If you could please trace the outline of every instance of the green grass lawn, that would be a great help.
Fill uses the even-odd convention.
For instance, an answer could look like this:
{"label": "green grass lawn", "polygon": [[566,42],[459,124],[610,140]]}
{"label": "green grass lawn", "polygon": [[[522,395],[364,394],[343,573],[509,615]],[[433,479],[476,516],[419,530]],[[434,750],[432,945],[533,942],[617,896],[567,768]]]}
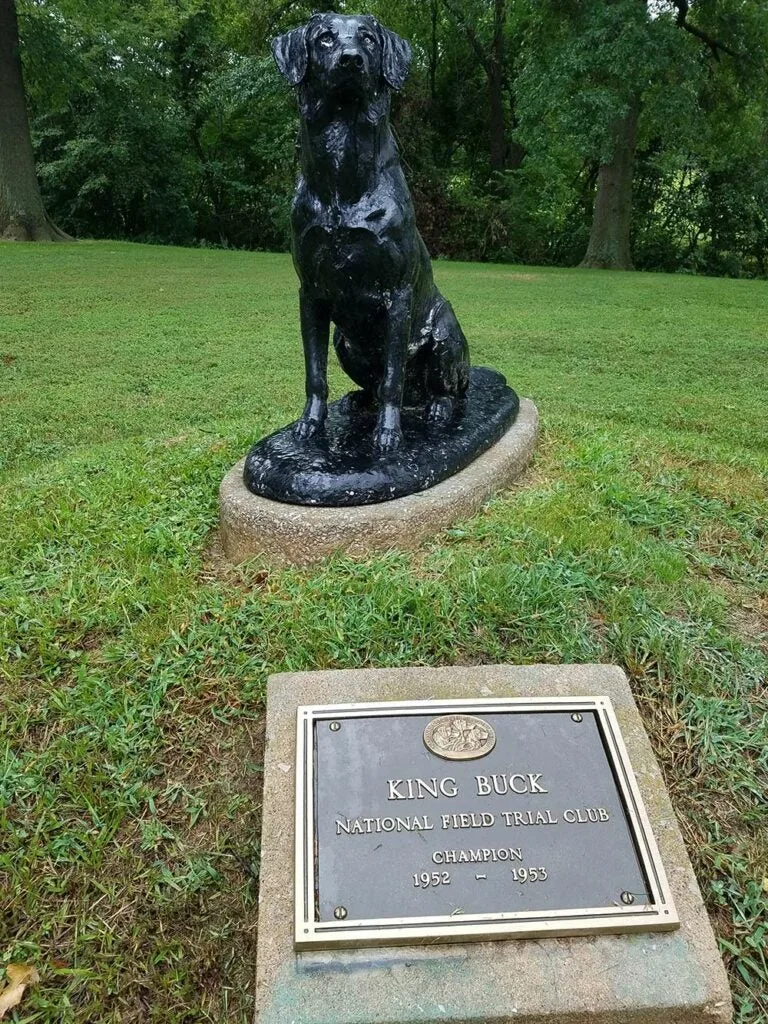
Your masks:
{"label": "green grass lawn", "polygon": [[[264,687],[269,672],[327,667],[609,661],[625,668],[663,769],[731,975],[739,1024],[768,1021],[768,812],[768,573],[766,563],[768,285],[756,282],[483,265],[437,264],[437,278],[462,319],[475,362],[495,365],[539,405],[544,433],[525,484],[415,554],[394,553],[364,562],[338,558],[313,571],[269,571],[260,563],[225,572],[212,552],[219,480],[255,439],[299,414],[303,389],[294,274],[287,256],[91,243],[0,248],[0,962],[33,962],[43,978],[17,1011],[23,1022],[247,1022],[251,1012],[255,959]],[[343,393],[343,375],[334,369],[333,390]]]}

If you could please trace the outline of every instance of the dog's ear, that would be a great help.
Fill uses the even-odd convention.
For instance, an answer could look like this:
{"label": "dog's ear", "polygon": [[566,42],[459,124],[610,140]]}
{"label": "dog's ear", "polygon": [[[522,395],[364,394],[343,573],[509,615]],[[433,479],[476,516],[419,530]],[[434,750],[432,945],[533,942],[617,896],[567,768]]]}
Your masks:
{"label": "dog's ear", "polygon": [[383,50],[382,55],[382,75],[389,86],[396,90],[401,89],[407,77],[412,58],[412,49],[409,42],[387,28],[378,26],[381,33]]}
{"label": "dog's ear", "polygon": [[278,68],[282,74],[292,86],[299,85],[306,76],[309,58],[307,39],[307,26],[303,25],[273,39],[271,46],[272,53]]}

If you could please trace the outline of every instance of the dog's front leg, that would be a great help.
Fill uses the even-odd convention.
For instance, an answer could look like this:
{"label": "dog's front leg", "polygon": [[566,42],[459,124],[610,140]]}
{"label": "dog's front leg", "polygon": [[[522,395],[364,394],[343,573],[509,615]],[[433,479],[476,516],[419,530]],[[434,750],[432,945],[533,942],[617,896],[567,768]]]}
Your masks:
{"label": "dog's front leg", "polygon": [[412,289],[409,285],[387,296],[386,300],[387,318],[385,345],[385,367],[378,393],[380,408],[375,437],[376,446],[384,452],[398,449],[402,439],[400,422],[403,391],[406,352],[411,330]]}
{"label": "dog's front leg", "polygon": [[300,319],[305,362],[306,402],[305,408],[293,431],[298,438],[309,438],[322,429],[326,418],[328,390],[327,381],[327,364],[330,322],[330,313],[327,305],[309,294],[303,288],[300,293]]}

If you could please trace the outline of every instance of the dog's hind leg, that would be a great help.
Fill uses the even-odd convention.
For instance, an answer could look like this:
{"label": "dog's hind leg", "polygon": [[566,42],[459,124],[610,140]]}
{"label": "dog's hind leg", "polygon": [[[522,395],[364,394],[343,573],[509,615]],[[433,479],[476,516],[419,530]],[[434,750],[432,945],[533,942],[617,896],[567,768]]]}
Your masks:
{"label": "dog's hind leg", "polygon": [[457,403],[463,400],[469,383],[469,359],[468,344],[450,303],[438,294],[432,314],[431,343],[428,355],[427,386],[429,397],[426,408],[426,418],[432,422],[446,422],[452,417]]}
{"label": "dog's hind leg", "polygon": [[333,337],[333,346],[340,364],[345,373],[358,385],[361,390],[348,393],[341,401],[341,411],[348,415],[357,412],[369,412],[376,408],[376,388],[377,378],[374,368],[364,357],[365,348],[359,345],[355,347],[337,325]]}
{"label": "dog's hind leg", "polygon": [[376,408],[376,397],[374,393],[366,390],[356,390],[347,393],[338,403],[338,407],[339,411],[348,416],[354,416],[360,414],[372,413]]}

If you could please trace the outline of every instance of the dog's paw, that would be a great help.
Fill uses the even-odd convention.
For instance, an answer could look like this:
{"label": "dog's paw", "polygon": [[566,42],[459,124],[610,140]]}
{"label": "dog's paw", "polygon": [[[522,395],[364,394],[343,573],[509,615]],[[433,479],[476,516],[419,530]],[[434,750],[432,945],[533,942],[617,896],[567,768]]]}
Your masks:
{"label": "dog's paw", "polygon": [[293,429],[294,436],[299,439],[308,439],[323,431],[327,412],[327,404],[323,397],[311,396],[307,401],[302,414]]}
{"label": "dog's paw", "polygon": [[308,439],[318,434],[323,429],[323,423],[314,419],[306,419],[302,418],[296,424],[293,430],[294,436],[298,439]]}
{"label": "dog's paw", "polygon": [[392,452],[399,448],[402,441],[402,431],[398,428],[388,428],[385,427],[377,429],[374,441],[377,448],[383,452]]}
{"label": "dog's paw", "polygon": [[446,423],[451,419],[454,409],[454,401],[449,397],[445,396],[441,396],[433,399],[428,405],[426,411],[426,418],[429,423]]}

